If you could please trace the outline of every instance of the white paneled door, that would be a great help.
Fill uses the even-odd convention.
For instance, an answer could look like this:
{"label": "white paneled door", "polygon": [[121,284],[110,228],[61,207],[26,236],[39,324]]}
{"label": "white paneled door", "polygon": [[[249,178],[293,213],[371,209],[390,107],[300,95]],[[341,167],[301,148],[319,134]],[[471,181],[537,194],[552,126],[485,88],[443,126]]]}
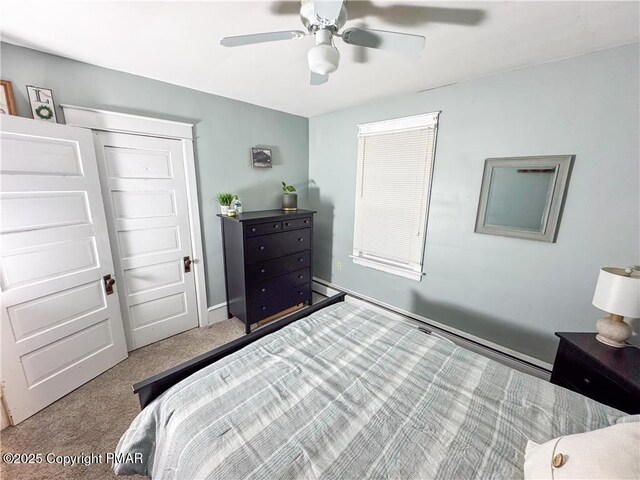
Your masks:
{"label": "white paneled door", "polygon": [[178,140],[145,136],[95,131],[94,137],[103,195],[117,276],[122,280],[118,284],[121,301],[121,308],[129,350],[135,349],[170,336],[198,326],[195,282],[192,264],[191,239],[182,142]]}
{"label": "white paneled door", "polygon": [[18,423],[126,358],[127,352],[117,291],[107,294],[114,281],[114,267],[112,261],[91,130],[2,115],[0,121],[0,205],[1,209],[0,240],[1,360],[1,373],[5,400],[14,424]]}

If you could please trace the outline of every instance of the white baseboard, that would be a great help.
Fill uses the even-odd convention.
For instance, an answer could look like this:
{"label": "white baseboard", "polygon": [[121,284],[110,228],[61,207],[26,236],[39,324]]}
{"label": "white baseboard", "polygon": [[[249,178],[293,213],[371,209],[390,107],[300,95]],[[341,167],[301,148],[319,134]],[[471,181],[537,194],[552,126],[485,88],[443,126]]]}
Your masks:
{"label": "white baseboard", "polygon": [[321,292],[318,288],[324,288],[329,290],[346,292],[348,295],[346,301],[356,304],[361,304],[367,307],[392,317],[395,315],[413,320],[431,327],[435,332],[461,346],[507,365],[513,368],[545,380],[549,380],[552,365],[548,363],[476,336],[422,316],[379,301],[364,295],[314,277],[314,290]]}
{"label": "white baseboard", "polygon": [[207,324],[210,325],[220,322],[227,319],[227,302],[223,302],[213,306],[208,307]]}

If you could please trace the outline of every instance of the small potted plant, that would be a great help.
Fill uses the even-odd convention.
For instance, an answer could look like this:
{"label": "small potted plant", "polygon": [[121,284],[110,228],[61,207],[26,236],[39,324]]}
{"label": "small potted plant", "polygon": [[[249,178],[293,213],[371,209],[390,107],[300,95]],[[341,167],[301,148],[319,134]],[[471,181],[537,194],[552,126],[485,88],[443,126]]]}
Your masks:
{"label": "small potted plant", "polygon": [[220,208],[221,214],[226,215],[232,203],[236,196],[230,193],[219,193],[216,198],[217,202],[220,204]]}
{"label": "small potted plant", "polygon": [[288,185],[283,180],[282,184],[282,188],[283,192],[282,197],[282,210],[287,211],[297,211],[297,197],[296,188],[292,185]]}

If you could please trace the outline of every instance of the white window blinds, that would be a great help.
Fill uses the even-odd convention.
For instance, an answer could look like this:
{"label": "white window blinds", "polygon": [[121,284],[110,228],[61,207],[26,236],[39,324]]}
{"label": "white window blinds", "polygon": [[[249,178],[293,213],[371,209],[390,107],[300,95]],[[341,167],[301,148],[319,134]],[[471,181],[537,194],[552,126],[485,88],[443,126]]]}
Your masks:
{"label": "white window blinds", "polygon": [[353,255],[354,262],[417,280],[421,279],[423,257],[439,112],[373,123],[359,126],[359,136]]}

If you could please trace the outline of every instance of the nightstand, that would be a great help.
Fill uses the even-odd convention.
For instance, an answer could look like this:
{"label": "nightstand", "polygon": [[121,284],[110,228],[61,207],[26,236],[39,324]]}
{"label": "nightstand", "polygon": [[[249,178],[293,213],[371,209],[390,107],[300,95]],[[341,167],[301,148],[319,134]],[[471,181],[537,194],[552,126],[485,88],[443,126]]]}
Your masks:
{"label": "nightstand", "polygon": [[631,414],[640,414],[640,349],[630,346],[623,348],[610,347],[597,341],[594,333],[567,333],[555,332],[560,341],[551,377],[551,382],[562,387],[567,388],[602,403]]}

